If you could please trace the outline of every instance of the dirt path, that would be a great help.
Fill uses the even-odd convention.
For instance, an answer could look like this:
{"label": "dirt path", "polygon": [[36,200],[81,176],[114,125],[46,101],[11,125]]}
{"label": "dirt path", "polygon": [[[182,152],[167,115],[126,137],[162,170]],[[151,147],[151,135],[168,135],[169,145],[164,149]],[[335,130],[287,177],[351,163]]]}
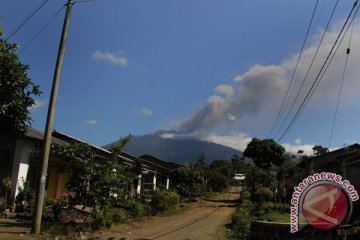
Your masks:
{"label": "dirt path", "polygon": [[[233,186],[229,192],[217,196],[211,199],[201,201],[191,204],[190,209],[179,215],[168,217],[152,217],[146,220],[114,226],[109,230],[102,232],[97,232],[95,237],[91,238],[86,232],[83,237],[79,237],[76,239],[124,240],[144,240],[157,239],[162,240],[169,239],[173,240],[220,239],[224,239],[222,229],[223,226],[230,222],[230,218],[235,209],[239,195],[239,188]],[[30,240],[48,240],[67,239],[63,236],[57,236],[48,234],[44,235],[35,235],[29,234],[30,230],[31,221],[27,220],[5,219],[0,218],[0,240],[4,239],[9,240],[15,239]]]}
{"label": "dirt path", "polygon": [[156,239],[163,240],[167,239],[176,240],[217,239],[224,239],[220,230],[222,226],[230,222],[230,218],[235,209],[239,195],[239,189],[236,187],[232,187],[228,193],[221,194],[214,198],[207,200],[202,200],[196,203],[192,204],[190,210],[178,216],[166,217],[154,217],[148,220],[131,225],[121,225],[113,228],[101,237],[102,240],[145,240]]}

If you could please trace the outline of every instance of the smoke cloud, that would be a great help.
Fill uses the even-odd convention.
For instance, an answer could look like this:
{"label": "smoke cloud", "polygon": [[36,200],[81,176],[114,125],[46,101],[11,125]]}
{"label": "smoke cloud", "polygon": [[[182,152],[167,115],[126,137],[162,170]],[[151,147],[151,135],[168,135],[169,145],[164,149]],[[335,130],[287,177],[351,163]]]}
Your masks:
{"label": "smoke cloud", "polygon": [[[284,96],[289,85],[290,80],[298,55],[294,55],[286,58],[279,65],[254,65],[247,71],[234,77],[234,81],[233,86],[227,85],[221,85],[214,88],[214,95],[208,97],[206,104],[180,124],[178,125],[177,130],[184,133],[189,133],[205,129],[213,129],[220,126],[230,126],[235,124],[238,126],[245,126],[255,121],[260,122],[270,127],[274,121]],[[312,107],[323,107],[335,104],[340,86],[346,56],[345,52],[349,41],[347,36],[344,40],[322,80],[311,101]],[[351,49],[351,54],[348,61],[342,99],[343,103],[353,103],[359,101],[358,89],[360,88],[360,82],[357,77],[360,76],[360,69],[357,64],[360,62],[360,38],[359,23],[353,29]],[[309,65],[318,45],[318,40],[323,31],[319,30],[316,36],[314,36],[311,43],[305,48],[296,74],[290,89],[288,99],[283,109],[288,110],[309,68]],[[302,90],[299,95],[299,99],[302,100],[312,84],[333,44],[338,34],[340,24],[336,24],[325,36],[325,39],[305,82]],[[299,100],[295,105],[295,110],[299,105]]]}

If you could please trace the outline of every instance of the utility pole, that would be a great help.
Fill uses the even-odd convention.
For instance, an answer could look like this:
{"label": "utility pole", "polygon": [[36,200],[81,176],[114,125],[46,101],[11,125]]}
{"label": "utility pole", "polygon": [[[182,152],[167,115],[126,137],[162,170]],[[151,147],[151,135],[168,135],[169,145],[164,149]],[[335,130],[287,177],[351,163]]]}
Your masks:
{"label": "utility pole", "polygon": [[65,17],[58,52],[56,65],[53,80],[50,99],[47,116],[43,146],[43,149],[41,173],[38,184],[36,192],[35,211],[35,215],[33,220],[32,233],[36,234],[40,234],[41,222],[43,206],[45,192],[45,188],[47,176],[48,162],[50,153],[51,139],[52,135],[54,118],[55,114],[55,109],[57,98],[60,78],[65,48],[68,30],[71,11],[74,1],[72,0],[68,0],[67,5]]}

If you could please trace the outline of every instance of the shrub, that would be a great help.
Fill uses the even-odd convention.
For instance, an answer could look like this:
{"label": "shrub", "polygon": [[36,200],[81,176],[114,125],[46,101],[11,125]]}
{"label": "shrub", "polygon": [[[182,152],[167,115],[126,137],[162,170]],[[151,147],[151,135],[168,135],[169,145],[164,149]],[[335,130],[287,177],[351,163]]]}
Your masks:
{"label": "shrub", "polygon": [[224,190],[228,187],[228,180],[226,176],[218,172],[217,172],[213,174],[210,179],[210,183],[209,183],[211,187],[212,187],[214,191],[219,192],[220,192]]}
{"label": "shrub", "polygon": [[243,199],[241,204],[240,207],[247,210],[251,212],[255,209],[255,207],[252,201],[245,199]]}
{"label": "shrub", "polygon": [[273,197],[273,193],[269,188],[265,188],[264,187],[260,188],[256,191],[255,192],[253,196],[253,201],[261,203],[271,201]]}
{"label": "shrub", "polygon": [[133,217],[133,218],[145,216],[150,211],[148,206],[141,203],[131,199],[125,199],[121,202],[120,206],[126,210],[129,216]]}
{"label": "shrub", "polygon": [[194,185],[192,191],[193,191],[192,196],[194,198],[198,198],[203,196],[208,192],[207,190],[207,186],[203,184],[196,184],[198,185]]}
{"label": "shrub", "polygon": [[115,223],[119,223],[124,221],[126,219],[127,215],[125,210],[118,208],[114,208],[116,209],[112,209],[111,214],[112,221]]}
{"label": "shrub", "polygon": [[249,239],[250,233],[250,227],[252,218],[251,217],[251,212],[248,210],[239,206],[236,210],[233,216],[232,217],[231,222],[232,228],[235,234],[235,238],[241,240],[245,240]]}
{"label": "shrub", "polygon": [[246,200],[250,200],[251,196],[251,193],[250,192],[245,190],[246,191],[243,191],[240,193],[241,201]]}
{"label": "shrub", "polygon": [[261,204],[259,208],[259,211],[264,211],[262,212],[268,213],[274,210],[275,206],[276,205],[272,202],[265,202]]}
{"label": "shrub", "polygon": [[90,217],[87,221],[87,223],[90,227],[91,229],[96,230],[101,229],[99,228],[105,227],[110,228],[112,224],[112,220],[110,214],[109,214],[105,211],[92,211],[90,215]]}
{"label": "shrub", "polygon": [[141,217],[142,216],[150,216],[153,212],[153,210],[151,206],[147,204],[142,204],[143,208]]}
{"label": "shrub", "polygon": [[43,218],[44,218],[48,221],[59,221],[61,216],[62,216],[64,209],[65,209],[69,206],[68,201],[67,199],[62,197],[61,199],[55,200],[54,200],[50,198],[45,198],[44,201],[44,205]]}
{"label": "shrub", "polygon": [[162,211],[167,210],[177,205],[180,201],[179,195],[175,192],[171,191],[159,191],[161,192],[156,192],[156,193],[152,200],[151,204],[154,211],[155,212],[157,213]]}
{"label": "shrub", "polygon": [[30,181],[26,180],[25,180],[22,178],[23,186],[19,186],[18,189],[19,192],[17,196],[16,197],[15,204],[16,202],[16,212],[22,212],[26,210],[28,210],[33,213],[35,201],[35,191],[31,188],[30,183]]}

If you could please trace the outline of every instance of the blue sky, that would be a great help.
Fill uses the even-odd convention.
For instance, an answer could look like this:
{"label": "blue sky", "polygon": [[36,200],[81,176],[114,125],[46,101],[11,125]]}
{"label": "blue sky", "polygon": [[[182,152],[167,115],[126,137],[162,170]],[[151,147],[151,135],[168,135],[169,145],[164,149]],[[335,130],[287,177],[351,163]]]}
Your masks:
{"label": "blue sky", "polygon": [[[243,150],[252,137],[267,138],[291,77],[315,3],[309,0],[275,0],[271,1],[259,0],[244,1],[240,0],[98,0],[75,4],[73,8],[61,80],[56,113],[55,129],[98,145],[110,143],[127,134],[142,135],[162,129],[176,129],[183,135],[224,144]],[[298,120],[281,141],[289,151],[295,152],[299,149],[309,149],[315,144],[328,145],[345,58],[344,52],[347,47],[349,32],[314,95]],[[34,82],[39,85],[43,93],[31,111],[35,128],[44,129],[48,101],[64,14],[64,9],[20,56],[22,62],[30,65],[29,75]],[[360,86],[358,63],[360,59],[360,37],[359,20],[355,20],[353,29],[351,53],[348,62],[338,115],[330,148],[359,142],[360,104],[358,90]],[[310,33],[289,98],[294,97],[311,59],[336,1],[320,0]],[[64,4],[65,0],[51,0],[8,41],[20,44],[19,52]],[[309,87],[338,33],[340,27],[352,6],[353,0],[339,1],[334,17],[304,88]],[[3,18],[1,23],[9,35],[43,0],[13,0],[2,2],[0,14]],[[290,105],[286,102],[284,110]],[[173,138],[178,136],[166,135]]]}

